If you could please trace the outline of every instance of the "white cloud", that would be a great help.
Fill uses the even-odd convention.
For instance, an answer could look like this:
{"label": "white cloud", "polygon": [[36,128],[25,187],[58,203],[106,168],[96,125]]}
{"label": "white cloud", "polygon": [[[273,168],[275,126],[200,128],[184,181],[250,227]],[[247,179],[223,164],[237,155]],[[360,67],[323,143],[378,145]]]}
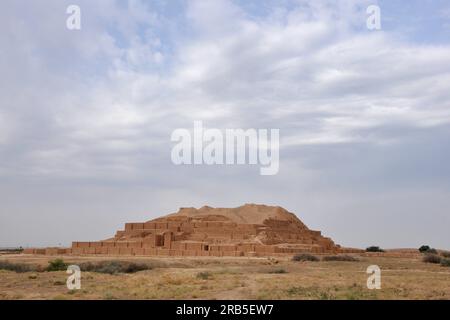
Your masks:
{"label": "white cloud", "polygon": [[[14,108],[6,106],[3,113],[15,113],[22,108],[27,112],[39,109],[39,121],[59,132],[58,136],[46,136],[46,145],[39,143],[29,146],[48,158],[67,147],[75,158],[88,145],[109,145],[105,153],[115,148],[132,159],[141,142],[143,148],[153,140],[163,144],[165,131],[199,119],[224,126],[258,127],[263,126],[284,127],[283,146],[359,142],[384,143],[378,139],[391,139],[383,136],[366,136],[359,131],[397,123],[414,127],[426,127],[444,125],[450,121],[449,112],[450,96],[446,85],[450,77],[450,46],[421,46],[399,41],[388,33],[352,31],[355,24],[364,20],[365,8],[356,2],[345,5],[326,1],[318,3],[300,1],[297,10],[277,10],[274,14],[255,18],[247,15],[242,9],[228,1],[194,1],[189,3],[186,14],[191,30],[191,37],[172,44],[174,50],[168,57],[160,51],[169,39],[161,39],[151,28],[161,28],[162,20],[140,1],[132,1],[123,15],[123,6],[102,3],[94,5],[82,4],[85,16],[99,17],[96,23],[86,23],[80,39],[63,30],[50,31],[54,15],[45,24],[45,33],[16,43],[34,48],[21,53],[20,59],[30,66],[22,75],[29,80],[28,87],[21,86],[22,79],[13,80],[11,95],[6,97]],[[54,60],[53,55],[58,52],[70,54],[68,50],[83,54],[74,65],[63,65],[49,73],[43,70]],[[50,34],[68,48],[54,52],[41,51],[55,41]],[[104,66],[92,74],[90,59],[101,59]],[[24,24],[19,32],[25,39],[34,27]],[[29,94],[17,100],[18,88],[28,90]],[[15,20],[6,20],[7,26],[16,25]],[[20,64],[11,55],[10,65]],[[68,76],[73,70],[78,74],[74,79]],[[4,74],[3,81],[10,75],[11,71]],[[33,164],[23,164],[32,169]],[[20,47],[14,45],[12,52]]]}

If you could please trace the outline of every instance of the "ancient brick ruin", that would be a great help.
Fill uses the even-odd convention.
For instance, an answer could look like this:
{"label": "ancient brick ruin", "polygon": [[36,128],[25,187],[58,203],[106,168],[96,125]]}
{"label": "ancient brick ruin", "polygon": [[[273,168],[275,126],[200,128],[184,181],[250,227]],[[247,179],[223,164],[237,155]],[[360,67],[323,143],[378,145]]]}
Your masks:
{"label": "ancient brick ruin", "polygon": [[124,255],[147,256],[212,256],[216,257],[227,256],[274,256],[306,252],[315,253],[336,253],[344,251],[330,239],[322,236],[320,231],[314,231],[307,228],[295,215],[280,207],[248,204],[237,208],[213,208],[205,206],[199,209],[191,208],[182,208],[176,213],[145,222],[133,223],[126,223],[124,230],[117,231],[114,237],[106,240],[93,242],[73,242],[71,248],[26,249],[26,253],[58,255],[56,254],[90,255]]}

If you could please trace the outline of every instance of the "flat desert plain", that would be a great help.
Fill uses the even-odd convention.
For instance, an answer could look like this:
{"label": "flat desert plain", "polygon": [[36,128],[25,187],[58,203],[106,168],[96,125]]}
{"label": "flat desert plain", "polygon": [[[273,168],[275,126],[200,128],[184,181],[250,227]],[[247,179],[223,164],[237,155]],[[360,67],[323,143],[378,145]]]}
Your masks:
{"label": "flat desert plain", "polygon": [[[0,270],[0,299],[450,299],[450,267],[422,262],[421,258],[401,258],[356,256],[359,261],[312,261],[294,262],[290,257],[282,258],[223,258],[201,257],[197,258],[129,257],[89,257],[61,256],[66,264],[82,264],[88,262],[95,264],[107,261],[131,262],[147,266],[148,270],[129,273],[106,274],[106,273],[81,271],[81,290],[68,290],[66,283],[68,275],[65,271],[31,271],[19,273],[7,270]],[[22,264],[45,267],[57,257],[15,254],[0,255],[0,263]],[[368,290],[366,283],[369,276],[366,272],[368,265],[378,265],[381,269],[381,290]]]}

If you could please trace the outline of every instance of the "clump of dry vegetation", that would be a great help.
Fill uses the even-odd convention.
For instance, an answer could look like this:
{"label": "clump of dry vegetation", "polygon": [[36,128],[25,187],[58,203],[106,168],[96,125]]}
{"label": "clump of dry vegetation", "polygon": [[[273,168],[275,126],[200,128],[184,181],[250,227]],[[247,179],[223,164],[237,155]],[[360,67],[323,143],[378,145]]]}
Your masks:
{"label": "clump of dry vegetation", "polygon": [[333,256],[326,256],[321,259],[324,261],[340,261],[355,262],[360,260],[352,256],[348,255],[335,255]]}
{"label": "clump of dry vegetation", "polygon": [[442,259],[439,255],[435,254],[426,254],[423,258],[423,262],[429,263],[440,264]]}
{"label": "clump of dry vegetation", "polygon": [[22,273],[34,271],[37,271],[37,267],[33,265],[22,263],[12,263],[8,261],[0,261],[0,270],[1,270],[13,271],[17,273]]}
{"label": "clump of dry vegetation", "polygon": [[12,263],[8,261],[0,261],[0,270],[4,270],[13,271],[17,273],[36,272],[41,272],[66,271],[68,264],[61,259],[56,259],[48,262],[48,267],[42,267],[41,265],[37,265],[18,262],[16,263]]}
{"label": "clump of dry vegetation", "polygon": [[442,266],[449,267],[450,267],[450,259],[444,258],[440,260],[442,261],[440,262]]}
{"label": "clump of dry vegetation", "polygon": [[18,254],[22,253],[24,249],[21,247],[17,248],[4,248],[0,249],[0,254]]}
{"label": "clump of dry vegetation", "polygon": [[112,260],[114,261],[102,261],[94,263],[90,262],[80,264],[80,268],[82,271],[102,273],[110,274],[127,273],[135,273],[141,271],[154,269],[151,265],[143,263],[130,262],[124,261],[118,261]]}
{"label": "clump of dry vegetation", "polygon": [[268,270],[270,271],[267,273],[272,274],[284,274],[288,273],[285,269],[281,268],[277,268],[277,269]]}
{"label": "clump of dry vegetation", "polygon": [[212,274],[210,272],[204,271],[206,272],[201,272],[197,273],[196,278],[204,280],[207,280],[211,278]]}
{"label": "clump of dry vegetation", "polygon": [[428,246],[420,246],[419,251],[425,254],[422,260],[423,262],[435,264],[439,264],[442,266],[446,267],[450,267],[450,252],[448,251],[443,251],[439,252],[435,249]]}
{"label": "clump of dry vegetation", "polygon": [[307,261],[316,262],[320,260],[319,258],[313,255],[309,254],[297,254],[291,259],[294,261]]}

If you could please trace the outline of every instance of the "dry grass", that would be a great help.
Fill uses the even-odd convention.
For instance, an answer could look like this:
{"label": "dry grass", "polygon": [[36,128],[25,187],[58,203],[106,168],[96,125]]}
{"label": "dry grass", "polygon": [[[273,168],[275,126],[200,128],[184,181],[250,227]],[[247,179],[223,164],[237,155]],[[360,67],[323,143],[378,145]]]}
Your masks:
{"label": "dry grass", "polygon": [[294,261],[306,261],[315,262],[320,260],[319,258],[313,255],[309,254],[296,254],[298,255],[294,255],[292,259]]}
{"label": "dry grass", "polygon": [[321,259],[324,261],[340,261],[355,262],[360,260],[352,256],[348,255],[335,255],[333,256],[326,256]]}
{"label": "dry grass", "polygon": [[[48,272],[28,272],[18,273],[7,270],[0,270],[0,299],[450,299],[450,268],[436,264],[425,263],[418,259],[375,257],[360,257],[358,261],[322,261],[314,262],[306,261],[299,263],[289,259],[243,258],[122,258],[116,257],[112,259],[130,263],[143,263],[152,268],[131,274],[119,273],[110,275],[96,272],[82,272],[82,289],[70,291],[64,286],[68,275],[64,271]],[[373,264],[379,265],[382,271],[382,290],[368,290],[366,286],[366,267]],[[46,266],[51,258],[40,256],[8,255],[7,259],[11,263]],[[96,264],[102,261],[109,261],[113,258],[85,257],[62,257],[66,263],[77,264],[90,262]],[[6,260],[6,257],[0,256],[0,262]]]}

